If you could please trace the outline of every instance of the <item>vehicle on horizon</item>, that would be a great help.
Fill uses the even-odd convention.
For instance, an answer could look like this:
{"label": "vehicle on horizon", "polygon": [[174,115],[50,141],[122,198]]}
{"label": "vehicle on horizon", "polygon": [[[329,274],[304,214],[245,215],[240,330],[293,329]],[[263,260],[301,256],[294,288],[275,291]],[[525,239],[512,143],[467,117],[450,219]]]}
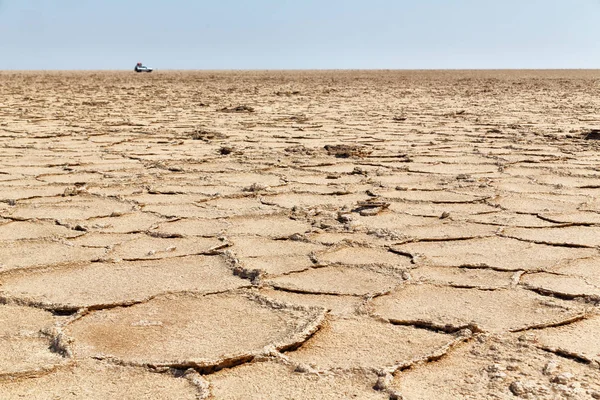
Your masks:
{"label": "vehicle on horizon", "polygon": [[153,71],[153,68],[145,66],[140,62],[138,62],[135,67],[134,70],[136,72],[147,72],[149,73]]}

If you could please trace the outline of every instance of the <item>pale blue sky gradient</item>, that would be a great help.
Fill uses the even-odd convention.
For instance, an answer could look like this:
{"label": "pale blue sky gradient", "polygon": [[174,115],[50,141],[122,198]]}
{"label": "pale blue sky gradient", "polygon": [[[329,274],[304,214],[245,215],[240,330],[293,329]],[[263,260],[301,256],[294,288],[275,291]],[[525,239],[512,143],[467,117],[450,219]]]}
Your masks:
{"label": "pale blue sky gradient", "polygon": [[476,0],[395,0],[247,0],[0,0],[0,70],[13,69],[131,69],[138,60],[159,69],[467,69],[494,68],[600,68],[600,0],[510,0],[498,1]]}

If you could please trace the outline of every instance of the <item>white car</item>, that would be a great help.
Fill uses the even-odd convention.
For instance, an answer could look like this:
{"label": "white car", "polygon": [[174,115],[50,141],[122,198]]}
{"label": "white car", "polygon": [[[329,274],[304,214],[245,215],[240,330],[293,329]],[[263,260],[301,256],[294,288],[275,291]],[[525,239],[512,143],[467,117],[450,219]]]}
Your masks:
{"label": "white car", "polygon": [[136,72],[147,72],[149,73],[153,71],[153,68],[142,65],[142,63],[140,62],[138,62],[135,67],[134,70]]}

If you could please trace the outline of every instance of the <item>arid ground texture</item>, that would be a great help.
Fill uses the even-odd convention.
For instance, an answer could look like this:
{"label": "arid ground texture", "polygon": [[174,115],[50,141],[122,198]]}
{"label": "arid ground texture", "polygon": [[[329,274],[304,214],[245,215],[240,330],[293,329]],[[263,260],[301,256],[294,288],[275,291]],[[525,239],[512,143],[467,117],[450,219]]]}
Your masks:
{"label": "arid ground texture", "polygon": [[156,71],[150,75],[131,72],[0,72],[0,399],[499,399],[600,399],[600,130],[600,71],[412,71],[180,72]]}

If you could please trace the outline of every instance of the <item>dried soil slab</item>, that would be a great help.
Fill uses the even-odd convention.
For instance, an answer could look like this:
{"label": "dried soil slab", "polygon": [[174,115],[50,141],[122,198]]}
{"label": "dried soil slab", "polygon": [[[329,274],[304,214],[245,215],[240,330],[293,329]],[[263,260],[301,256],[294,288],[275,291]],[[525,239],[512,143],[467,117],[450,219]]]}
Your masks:
{"label": "dried soil slab", "polygon": [[153,205],[143,206],[143,211],[149,213],[154,213],[159,215],[165,218],[200,218],[205,216],[206,210],[202,208],[195,204],[167,204],[165,205]]}
{"label": "dried soil slab", "polygon": [[326,186],[332,183],[339,184],[357,184],[361,181],[362,177],[358,175],[332,175],[328,174],[308,175],[304,175],[300,172],[294,170],[293,174],[289,174],[286,176],[286,180],[291,183],[297,183],[305,185],[322,186]]}
{"label": "dried soil slab", "polygon": [[26,202],[19,202],[17,206],[12,210],[11,214],[12,218],[29,219],[76,220],[84,220],[96,217],[103,217],[113,215],[119,215],[132,211],[131,205],[114,200],[104,198],[88,197],[77,197],[51,198],[44,201],[40,199],[27,200]]}
{"label": "dried soil slab", "polygon": [[572,360],[566,359],[507,338],[493,337],[485,341],[472,341],[454,350],[446,357],[436,362],[417,366],[397,374],[391,386],[407,400],[428,400],[433,398],[443,400],[468,399],[533,399],[550,400],[570,398],[593,400],[592,393],[600,393],[600,372]]}
{"label": "dried soil slab", "polygon": [[498,166],[494,165],[476,164],[442,164],[438,163],[434,164],[424,164],[411,163],[409,166],[409,172],[429,173],[435,176],[435,174],[450,175],[468,174],[473,175],[482,175],[497,173],[498,171]]}
{"label": "dried soil slab", "polygon": [[365,199],[365,195],[361,194],[335,195],[301,194],[291,193],[272,196],[267,196],[263,197],[263,201],[268,204],[272,204],[281,207],[289,209],[296,207],[305,208],[322,207],[335,209],[339,209],[345,207],[352,207],[358,202]]}
{"label": "dried soil slab", "polygon": [[287,355],[294,361],[324,369],[383,368],[394,368],[398,366],[407,364],[414,360],[425,358],[451,343],[454,338],[449,335],[412,327],[398,326],[368,318],[348,318],[330,319],[318,332],[299,349]]}
{"label": "dried soil slab", "polygon": [[445,327],[452,330],[472,324],[485,331],[495,332],[516,331],[536,326],[551,325],[574,318],[584,312],[584,305],[541,296],[526,290],[517,289],[496,290],[492,291],[427,285],[409,285],[396,290],[391,294],[375,298],[371,303],[375,313],[398,324],[422,324],[426,326]]}
{"label": "dried soil slab", "polygon": [[29,336],[33,335],[45,328],[52,326],[54,322],[53,316],[49,312],[29,307],[9,305],[0,305],[0,337],[16,335]]}
{"label": "dried soil slab", "polygon": [[261,199],[250,197],[243,198],[232,198],[211,200],[197,204],[201,212],[196,217],[205,218],[219,218],[241,216],[262,216],[272,214],[276,212],[277,208],[262,202]]}
{"label": "dried soil slab", "polygon": [[246,257],[241,260],[241,264],[244,269],[252,271],[259,271],[262,275],[273,276],[294,272],[307,270],[313,267],[314,263],[308,255],[290,255],[276,256]]}
{"label": "dried soil slab", "polygon": [[131,260],[152,259],[159,259],[204,254],[209,253],[215,249],[225,245],[216,239],[196,237],[190,238],[156,238],[143,235],[118,245],[107,256],[113,259]]}
{"label": "dried soil slab", "polygon": [[65,330],[66,334],[74,338],[74,354],[78,357],[111,357],[128,363],[170,366],[193,366],[209,371],[248,360],[268,346],[282,349],[301,343],[317,329],[323,317],[323,309],[294,308],[272,304],[256,296],[237,293],[200,296],[188,295],[168,295],[126,308],[119,308],[94,312],[74,322]]}
{"label": "dried soil slab", "polygon": [[233,243],[232,249],[238,257],[244,258],[249,257],[262,257],[283,256],[302,255],[307,256],[312,252],[323,250],[325,247],[320,245],[298,241],[288,240],[272,240],[263,238],[243,237],[236,237],[231,239]]}
{"label": "dried soil slab", "polygon": [[311,225],[306,222],[295,220],[283,215],[271,215],[262,217],[241,217],[228,219],[227,221],[230,225],[226,232],[231,235],[257,235],[265,237],[278,238],[285,238],[297,233],[303,234],[307,232],[311,229]]}
{"label": "dried soil slab", "polygon": [[11,275],[4,278],[0,287],[0,295],[53,309],[74,309],[133,303],[142,301],[161,293],[190,291],[188,292],[206,293],[222,291],[248,286],[249,282],[234,276],[221,257],[193,256],[173,259],[114,263],[93,263],[79,268],[56,268]]}
{"label": "dried soil slab", "polygon": [[197,236],[208,237],[215,237],[224,233],[227,228],[231,226],[230,222],[224,219],[183,219],[172,222],[162,223],[157,229],[152,231],[160,234],[167,235]]}
{"label": "dried soil slab", "polygon": [[[540,175],[536,176],[536,181],[540,183],[554,186],[558,185],[569,188],[575,188],[598,187],[598,180],[592,177],[570,176],[562,176],[551,174],[546,175]],[[590,172],[595,172],[597,171],[590,170]]]}
{"label": "dried soil slab", "polygon": [[426,266],[411,270],[410,274],[413,279],[418,282],[422,282],[440,284],[451,286],[470,288],[495,289],[510,286],[514,273],[497,271],[489,269],[474,269],[460,268],[438,267],[428,267]]}
{"label": "dried soil slab", "polygon": [[384,229],[395,231],[399,233],[405,233],[409,227],[424,225],[431,223],[432,218],[428,218],[419,216],[415,216],[401,213],[385,212],[372,216],[363,216],[352,214],[353,219],[357,225],[364,227],[371,230]]}
{"label": "dried soil slab", "polygon": [[[383,230],[380,231],[374,230],[367,233],[354,231],[350,232],[326,232],[315,233],[308,235],[311,241],[321,243],[329,246],[332,245],[336,245],[340,247],[345,245],[350,246],[354,245],[363,246],[375,245],[380,244],[385,245],[389,244],[386,240],[395,240],[402,236],[391,231]],[[391,236],[394,239],[390,239]]]}
{"label": "dried soil slab", "polygon": [[400,187],[406,190],[438,190],[443,181],[441,177],[430,175],[428,175],[425,180],[422,174],[397,173],[393,175],[378,176],[374,179],[378,182],[390,188]]}
{"label": "dried soil slab", "polygon": [[260,291],[261,295],[283,302],[309,307],[318,307],[326,309],[331,315],[341,315],[354,314],[362,302],[361,298],[353,296],[330,295],[316,294],[296,293],[287,291],[265,288]]}
{"label": "dried soil slab", "polygon": [[39,180],[50,183],[59,183],[70,184],[83,182],[90,183],[105,183],[106,179],[102,174],[98,173],[76,173],[72,172],[70,173],[54,174],[38,176]]}
{"label": "dried soil slab", "polygon": [[[506,192],[520,194],[531,194],[538,195],[542,193],[556,193],[556,188],[552,186],[538,184],[532,181],[528,178],[527,179],[521,178],[513,178],[505,176],[501,179],[494,183],[494,187],[500,192]],[[532,175],[532,169],[527,169],[526,172],[528,177]],[[511,173],[510,167],[505,168],[505,172]],[[533,173],[535,173],[534,169]]]}
{"label": "dried soil slab", "polygon": [[250,186],[251,184],[255,183],[266,186],[278,186],[283,184],[279,176],[266,174],[267,173],[230,173],[215,174],[211,175],[211,178],[217,181],[230,185],[234,185],[244,187]]}
{"label": "dried soil slab", "polygon": [[[356,164],[352,163],[337,163],[330,165],[314,165],[311,161],[311,164],[307,165],[299,165],[306,170],[311,169],[328,175],[331,174],[345,174],[352,173],[356,167]],[[373,170],[376,168],[370,167],[364,167],[360,167],[365,171]]]}
{"label": "dried soil slab", "polygon": [[592,212],[587,212],[581,211],[579,212],[550,213],[539,213],[540,217],[558,223],[564,223],[587,224],[600,224],[600,213]]}
{"label": "dried soil slab", "polygon": [[44,372],[66,363],[66,359],[59,355],[50,351],[50,341],[48,338],[36,337],[11,336],[1,338],[0,343],[0,380],[8,376],[30,375]]}
{"label": "dried soil slab", "polygon": [[495,212],[493,213],[488,213],[477,215],[472,215],[467,217],[466,220],[470,222],[500,226],[513,227],[536,228],[557,226],[556,224],[540,218],[534,215],[526,214],[517,214],[509,212]]}
{"label": "dried soil slab", "polygon": [[558,327],[535,331],[535,337],[536,343],[549,350],[567,355],[571,355],[581,359],[592,361],[600,364],[600,343],[597,336],[600,331],[600,316],[594,315],[584,320],[568,325]]}
{"label": "dried soil slab", "polygon": [[521,280],[522,284],[527,287],[543,293],[556,295],[560,297],[575,298],[579,297],[584,298],[588,298],[594,300],[600,300],[600,285],[592,283],[584,277],[578,276],[565,276],[546,273],[538,273],[523,276]]}
{"label": "dried soil slab", "polygon": [[577,247],[596,247],[600,246],[600,227],[572,226],[567,227],[531,229],[527,228],[506,228],[503,233],[507,236],[538,243],[570,246]]}
{"label": "dried soil slab", "polygon": [[46,266],[69,263],[70,264],[93,261],[103,256],[105,252],[105,249],[86,248],[64,244],[56,242],[38,241],[17,241],[15,242],[4,242],[0,249],[0,272],[22,268],[42,266]]}
{"label": "dried soil slab", "polygon": [[0,197],[0,201],[16,201],[38,197],[50,197],[59,196],[64,193],[65,187],[61,186],[18,186],[2,186]]}
{"label": "dried soil slab", "polygon": [[112,217],[94,218],[85,222],[86,227],[92,231],[98,231],[108,233],[136,233],[146,231],[164,221],[164,219],[149,213],[137,212]]}
{"label": "dried soil slab", "polygon": [[354,246],[356,247],[345,247],[338,249],[319,255],[319,261],[330,263],[350,265],[382,265],[391,266],[397,268],[406,268],[410,267],[410,259],[404,256],[396,254],[385,249],[364,247]]}
{"label": "dried soil slab", "polygon": [[497,230],[497,227],[489,225],[473,224],[465,222],[460,222],[446,221],[437,219],[432,221],[429,225],[415,226],[408,226],[403,231],[406,236],[415,240],[433,241],[450,240],[460,240],[478,238],[489,236],[493,236]]}
{"label": "dried soil slab", "polygon": [[577,260],[569,264],[556,269],[554,272],[580,277],[584,279],[588,283],[592,285],[600,287],[600,273],[599,275],[600,266],[597,258],[588,258],[590,259]]}
{"label": "dried soil slab", "polygon": [[208,377],[211,384],[211,392],[215,399],[246,399],[250,400],[275,399],[337,400],[342,398],[347,399],[384,400],[389,399],[389,395],[385,393],[376,391],[372,388],[377,379],[375,375],[341,374],[337,375],[329,374],[319,375],[295,372],[292,367],[285,366],[274,362],[257,362],[230,369],[220,371]]}
{"label": "dried soil slab", "polygon": [[479,239],[439,242],[428,242],[412,243],[395,246],[395,250],[409,253],[416,257],[415,262],[421,265],[427,265],[457,267],[463,266],[480,267],[487,267],[504,270],[532,270],[551,269],[576,259],[596,256],[596,251],[592,249],[566,248],[525,242],[514,239],[496,237]]}
{"label": "dried soil slab", "polygon": [[0,241],[5,241],[29,239],[69,238],[77,237],[84,233],[75,231],[74,231],[62,226],[51,223],[45,222],[15,221],[0,226]]}
{"label": "dried soil slab", "polygon": [[378,294],[387,292],[402,283],[402,278],[394,276],[390,274],[379,273],[372,270],[355,267],[332,266],[312,269],[303,272],[291,274],[271,279],[267,282],[277,288],[297,292],[305,293],[361,296]]}
{"label": "dried soil slab", "polygon": [[586,199],[578,196],[568,196],[548,195],[543,198],[536,194],[534,195],[527,195],[504,197],[499,197],[489,201],[492,204],[512,212],[534,214],[539,213],[557,213],[570,212],[577,209],[581,205],[585,203]]}
{"label": "dried soil slab", "polygon": [[436,204],[455,203],[471,203],[482,200],[484,196],[476,196],[444,190],[426,191],[410,190],[412,191],[404,190],[399,191],[395,190],[391,191],[378,192],[379,195],[385,198],[399,200],[417,202],[424,202]]}
{"label": "dried soil slab", "polygon": [[440,204],[428,203],[408,203],[400,202],[398,203],[392,203],[389,208],[392,211],[399,213],[404,213],[416,216],[431,217],[440,218],[444,213],[448,213],[454,220],[458,217],[489,213],[499,211],[495,208],[485,203],[475,203],[471,204],[455,203]]}
{"label": "dried soil slab", "polygon": [[19,400],[24,398],[34,400],[67,399],[103,400],[108,399],[139,400],[187,399],[194,400],[199,398],[199,390],[190,380],[183,378],[176,378],[168,374],[153,373],[141,368],[124,367],[96,361],[79,361],[77,365],[61,368],[49,374],[32,378],[8,380],[0,384],[0,398],[7,400]]}

